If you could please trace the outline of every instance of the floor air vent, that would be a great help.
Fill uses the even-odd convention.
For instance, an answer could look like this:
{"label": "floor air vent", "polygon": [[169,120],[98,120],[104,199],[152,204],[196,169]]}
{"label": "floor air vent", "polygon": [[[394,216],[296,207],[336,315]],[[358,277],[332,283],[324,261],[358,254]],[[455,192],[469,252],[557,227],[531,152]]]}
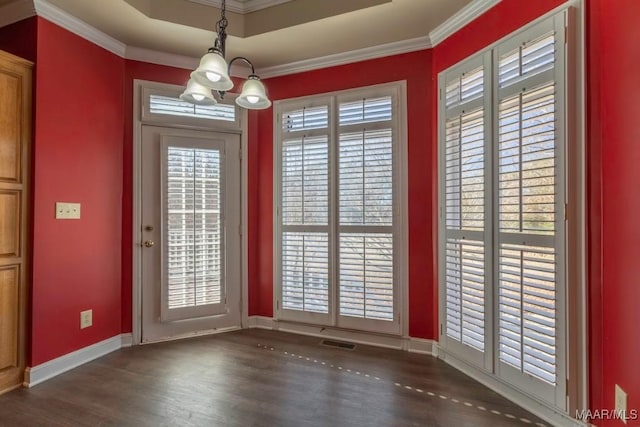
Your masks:
{"label": "floor air vent", "polygon": [[348,350],[354,350],[356,347],[356,345],[351,343],[334,341],[332,340],[322,340],[320,344],[324,346],[343,349]]}

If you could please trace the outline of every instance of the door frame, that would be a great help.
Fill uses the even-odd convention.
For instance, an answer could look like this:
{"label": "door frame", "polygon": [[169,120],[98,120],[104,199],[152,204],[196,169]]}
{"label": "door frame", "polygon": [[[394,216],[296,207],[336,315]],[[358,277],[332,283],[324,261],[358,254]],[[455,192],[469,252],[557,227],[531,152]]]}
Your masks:
{"label": "door frame", "polygon": [[[133,79],[133,113],[132,200],[132,321],[131,345],[142,345],[142,320],[141,316],[142,292],[142,231],[140,227],[141,221],[141,194],[142,190],[141,161],[142,129],[143,125],[153,125],[171,128],[178,128],[211,132],[236,134],[240,135],[241,197],[241,252],[240,327],[245,328],[248,323],[248,212],[248,163],[247,159],[248,131],[247,110],[236,108],[237,118],[236,122],[211,122],[211,120],[187,118],[182,120],[177,116],[166,115],[161,118],[150,118],[145,114],[143,98],[148,91],[155,92],[173,93],[176,97],[184,90],[183,86],[143,80]],[[236,94],[227,93],[226,98],[235,100]]]}

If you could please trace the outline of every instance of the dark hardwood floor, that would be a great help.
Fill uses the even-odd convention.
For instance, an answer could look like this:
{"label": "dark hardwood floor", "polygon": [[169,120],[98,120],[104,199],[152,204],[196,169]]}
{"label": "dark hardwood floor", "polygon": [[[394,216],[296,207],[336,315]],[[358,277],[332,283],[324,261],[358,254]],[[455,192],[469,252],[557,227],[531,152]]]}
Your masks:
{"label": "dark hardwood floor", "polygon": [[230,333],[122,349],[59,376],[33,388],[15,390],[0,397],[0,426],[317,426],[401,426],[486,427],[544,425],[542,421],[439,360],[428,356],[359,345],[352,351],[319,346],[320,339],[264,330],[246,330]]}

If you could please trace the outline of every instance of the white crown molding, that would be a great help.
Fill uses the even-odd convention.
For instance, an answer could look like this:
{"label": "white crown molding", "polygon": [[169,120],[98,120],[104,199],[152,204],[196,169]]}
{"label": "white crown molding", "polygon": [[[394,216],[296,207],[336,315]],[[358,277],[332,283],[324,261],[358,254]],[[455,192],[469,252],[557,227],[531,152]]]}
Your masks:
{"label": "white crown molding", "polygon": [[34,367],[28,367],[25,371],[25,376],[24,387],[32,387],[65,372],[98,358],[117,350],[123,346],[123,341],[127,339],[121,335],[117,335],[113,337],[62,356]]}
{"label": "white crown molding", "polygon": [[[281,4],[289,2],[292,0],[247,0],[243,1],[233,0],[228,0],[226,6],[227,10],[235,13],[246,14]],[[221,0],[187,0],[189,1],[218,8],[221,8]]]}
{"label": "white crown molding", "polygon": [[195,69],[198,65],[200,59],[181,55],[158,51],[132,46],[126,46],[125,57],[126,59],[179,68],[188,69]]}
{"label": "white crown molding", "polygon": [[262,68],[257,70],[257,74],[262,78],[268,78],[292,74],[335,66],[343,65],[357,62],[426,49],[432,47],[429,36],[422,37],[411,39],[345,52],[330,55],[318,58],[309,59],[276,66]]}
{"label": "white crown molding", "polygon": [[469,4],[461,9],[443,23],[429,33],[429,36],[433,47],[435,47],[447,38],[474,20],[479,16],[498,4],[501,0],[472,0]]}
{"label": "white crown molding", "polygon": [[0,8],[0,28],[4,27],[36,15],[36,11],[32,0],[19,0],[8,4]]}
{"label": "white crown molding", "polygon": [[37,15],[44,18],[77,35],[121,57],[125,57],[126,46],[125,44],[95,28],[65,11],[49,3],[45,0],[34,0],[33,2]]}

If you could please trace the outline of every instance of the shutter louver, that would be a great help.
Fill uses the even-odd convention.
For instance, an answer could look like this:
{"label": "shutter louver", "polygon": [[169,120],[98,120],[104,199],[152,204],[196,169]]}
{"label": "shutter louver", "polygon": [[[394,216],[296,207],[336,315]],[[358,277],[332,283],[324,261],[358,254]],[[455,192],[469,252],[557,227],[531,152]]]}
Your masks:
{"label": "shutter louver", "polygon": [[366,131],[340,135],[339,172],[340,202],[340,225],[392,225],[393,197],[392,186],[393,182],[392,157],[392,134],[391,129],[377,131]]}
{"label": "shutter louver", "polygon": [[282,143],[282,207],[283,225],[302,225],[309,224],[324,225],[328,224],[329,210],[328,206],[329,167],[328,138],[325,136],[286,140]]}
{"label": "shutter louver", "polygon": [[500,102],[499,149],[500,230],[507,232],[520,232],[540,234],[553,234],[555,230],[556,215],[555,210],[555,92],[553,82],[538,88],[506,99]]}
{"label": "shutter louver", "polygon": [[463,74],[458,78],[453,81],[448,83],[446,89],[446,95],[445,103],[447,109],[455,107],[460,105],[483,97],[484,85],[484,72],[483,67],[479,67],[479,68]]}
{"label": "shutter louver", "polygon": [[221,211],[221,159],[219,150],[194,149],[169,146],[167,156],[167,182],[165,191],[167,219],[165,262],[166,267],[167,287],[166,305],[168,310],[222,303],[224,299],[224,287],[222,282],[223,254]]}
{"label": "shutter louver", "polygon": [[213,120],[226,121],[234,122],[236,119],[236,107],[232,104],[224,104],[220,103],[206,106],[199,105],[195,105],[177,98],[152,94],[149,98],[149,111],[153,114],[160,114],[187,117],[201,118]]}
{"label": "shutter louver", "polygon": [[480,351],[484,351],[484,323],[485,319],[484,300],[485,275],[484,270],[485,259],[483,242],[469,242],[457,239],[448,239],[446,243],[445,275],[446,279],[446,331],[448,336],[462,343],[470,346]]}
{"label": "shutter louver", "polygon": [[289,112],[282,115],[282,128],[284,132],[292,132],[328,128],[328,106],[311,107]]}
{"label": "shutter louver", "polygon": [[525,373],[539,378],[551,384],[556,384],[556,317],[555,250],[550,248],[503,244],[501,245],[499,262],[500,266],[499,274],[500,292],[499,298],[500,324],[500,359]]}
{"label": "shutter louver", "polygon": [[384,98],[364,99],[359,101],[344,103],[340,104],[339,113],[339,123],[341,126],[353,124],[370,123],[382,121],[387,121],[392,119],[392,97],[382,97]]}
{"label": "shutter louver", "polygon": [[341,233],[340,241],[340,315],[385,320],[393,320],[393,239],[391,234],[380,234],[366,233],[361,234]]}
{"label": "shutter louver", "polygon": [[505,87],[519,82],[520,81],[536,75],[541,74],[545,71],[553,69],[555,58],[555,34],[551,33],[524,44],[517,49],[502,56],[499,62],[499,83],[500,87]]}
{"label": "shutter louver", "polygon": [[297,232],[284,232],[282,239],[282,303],[284,309],[322,313],[328,313],[328,303],[329,276],[328,239],[326,233]]}
{"label": "shutter louver", "polygon": [[446,222],[447,228],[483,231],[484,227],[485,216],[484,207],[485,202],[484,187],[485,160],[484,155],[484,116],[483,109],[468,113],[464,113],[446,122],[446,135],[445,139],[446,147],[445,175],[446,209]]}

